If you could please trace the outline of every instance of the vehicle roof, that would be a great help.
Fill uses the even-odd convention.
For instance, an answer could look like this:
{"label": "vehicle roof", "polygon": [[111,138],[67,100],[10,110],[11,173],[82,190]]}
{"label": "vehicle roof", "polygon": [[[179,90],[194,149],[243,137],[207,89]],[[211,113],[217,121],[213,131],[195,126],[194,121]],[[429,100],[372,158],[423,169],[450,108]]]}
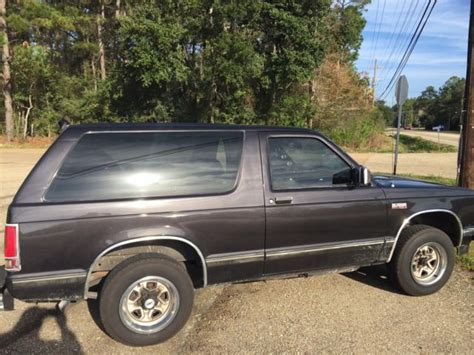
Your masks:
{"label": "vehicle roof", "polygon": [[312,130],[304,128],[275,126],[253,125],[216,124],[192,123],[100,123],[96,124],[89,124],[71,125],[62,134],[71,137],[76,137],[86,132],[117,131],[149,131],[158,130],[234,130],[257,131],[279,131],[299,133],[318,133]]}

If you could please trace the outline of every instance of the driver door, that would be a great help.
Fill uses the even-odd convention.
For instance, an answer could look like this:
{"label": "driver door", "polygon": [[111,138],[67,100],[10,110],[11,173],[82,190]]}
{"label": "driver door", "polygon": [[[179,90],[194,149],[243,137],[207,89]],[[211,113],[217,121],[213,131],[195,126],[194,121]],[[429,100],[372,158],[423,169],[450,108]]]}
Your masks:
{"label": "driver door", "polygon": [[336,147],[319,136],[260,133],[260,143],[263,165],[266,223],[265,263],[264,274],[271,274],[301,272],[321,269],[368,265],[378,260],[385,240],[386,232],[386,205],[384,193],[380,188],[372,186],[356,187],[349,186],[349,181],[333,180],[333,175],[346,176],[343,172],[355,167],[354,163],[339,152]]}

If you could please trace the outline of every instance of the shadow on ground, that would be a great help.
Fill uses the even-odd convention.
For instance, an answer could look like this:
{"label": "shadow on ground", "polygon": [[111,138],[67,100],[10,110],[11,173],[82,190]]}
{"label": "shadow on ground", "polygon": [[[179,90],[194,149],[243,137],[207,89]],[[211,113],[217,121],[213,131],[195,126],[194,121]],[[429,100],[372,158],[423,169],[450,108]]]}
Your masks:
{"label": "shadow on ground", "polygon": [[382,290],[398,294],[403,294],[400,290],[393,285],[389,279],[388,276],[386,265],[378,265],[374,266],[361,268],[354,272],[342,274],[351,279]]}
{"label": "shadow on ground", "polygon": [[[54,352],[61,353],[72,352],[83,353],[81,346],[73,332],[68,328],[65,314],[55,309],[49,309],[38,307],[30,307],[22,315],[20,319],[11,331],[4,333],[0,333],[0,348],[7,352],[17,352],[22,353],[21,348],[35,349],[35,352],[42,353],[49,353]],[[54,318],[61,333],[61,340],[44,340],[40,338],[40,332],[43,322],[50,317]],[[28,345],[24,344],[27,340]]]}

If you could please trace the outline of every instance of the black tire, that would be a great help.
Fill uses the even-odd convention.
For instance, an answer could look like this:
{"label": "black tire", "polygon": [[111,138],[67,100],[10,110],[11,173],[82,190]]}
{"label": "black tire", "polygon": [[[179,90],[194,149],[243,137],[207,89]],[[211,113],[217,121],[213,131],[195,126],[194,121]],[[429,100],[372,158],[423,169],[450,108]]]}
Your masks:
{"label": "black tire", "polygon": [[[193,307],[194,291],[192,282],[183,264],[176,261],[166,256],[155,254],[142,254],[126,260],[114,268],[107,277],[98,298],[100,319],[106,333],[114,339],[124,344],[132,346],[144,346],[156,344],[163,342],[175,335],[186,323],[191,313]],[[171,294],[180,296],[168,296],[170,300],[179,300],[175,310],[167,313],[170,319],[162,329],[145,333],[131,329],[126,320],[132,319],[131,313],[122,310],[122,297],[130,289],[135,282],[146,277],[158,277],[170,283],[174,288]],[[146,285],[145,291],[151,286]],[[159,304],[158,296],[155,303]],[[142,312],[148,312],[145,307]],[[143,296],[138,297],[141,301]]]}
{"label": "black tire", "polygon": [[[396,248],[391,261],[388,265],[389,276],[393,283],[406,293],[413,296],[420,296],[434,293],[441,289],[447,282],[452,272],[454,266],[455,260],[454,246],[449,236],[441,230],[425,225],[415,225],[405,228],[402,232],[397,243]],[[438,256],[441,264],[437,272],[433,272],[432,276],[425,281],[418,279],[412,271],[412,260],[419,248],[426,245],[434,246],[439,251]]]}

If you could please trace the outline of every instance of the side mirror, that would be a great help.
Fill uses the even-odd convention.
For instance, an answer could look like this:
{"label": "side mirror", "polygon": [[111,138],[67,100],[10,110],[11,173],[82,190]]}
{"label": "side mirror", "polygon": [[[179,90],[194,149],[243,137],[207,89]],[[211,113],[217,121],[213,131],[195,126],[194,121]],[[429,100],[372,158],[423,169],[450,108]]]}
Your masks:
{"label": "side mirror", "polygon": [[371,186],[371,176],[370,172],[367,168],[362,166],[358,166],[358,167],[341,171],[333,175],[332,180],[333,185],[347,185],[351,187],[366,186]]}
{"label": "side mirror", "polygon": [[353,181],[355,186],[371,186],[371,175],[370,170],[363,166],[360,166],[353,169],[354,173],[353,174]]}

